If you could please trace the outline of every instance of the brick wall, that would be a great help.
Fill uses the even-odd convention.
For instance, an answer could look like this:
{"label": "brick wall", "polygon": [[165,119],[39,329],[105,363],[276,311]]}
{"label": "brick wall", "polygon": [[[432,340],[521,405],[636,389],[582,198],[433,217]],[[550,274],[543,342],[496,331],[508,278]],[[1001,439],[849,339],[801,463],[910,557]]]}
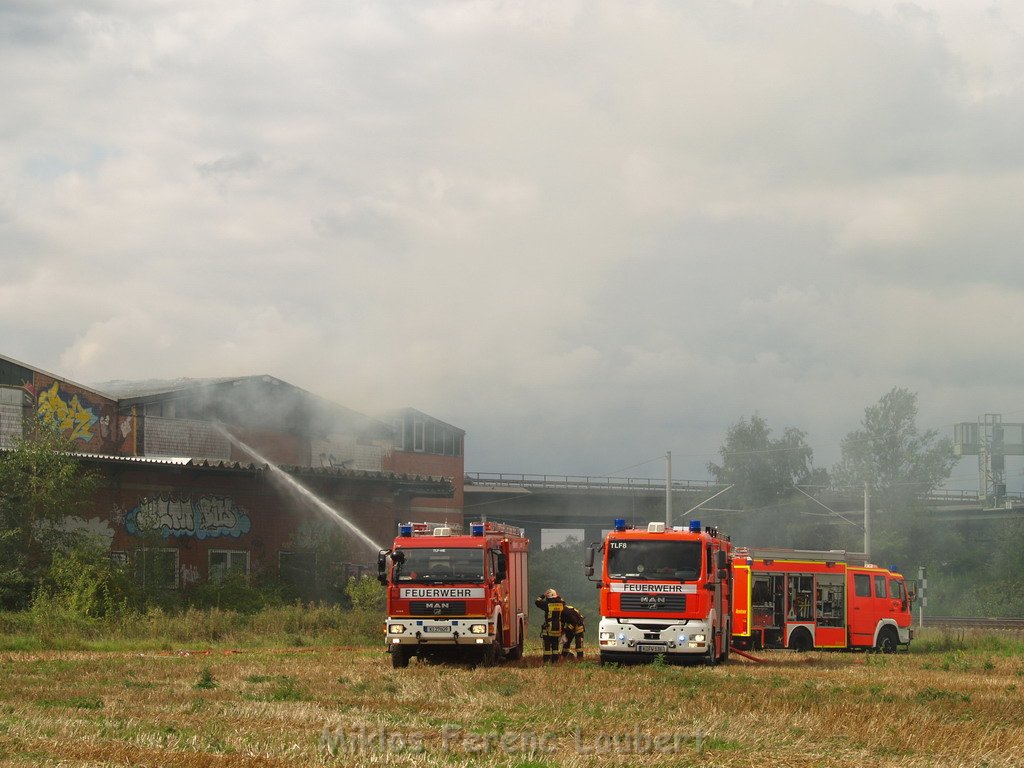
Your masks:
{"label": "brick wall", "polygon": [[426,475],[449,478],[453,481],[454,493],[451,499],[439,499],[417,498],[410,501],[411,510],[415,517],[439,511],[447,511],[461,516],[464,503],[464,456],[448,456],[424,453],[393,451],[385,459],[385,468],[398,473],[414,475]]}
{"label": "brick wall", "polygon": [[[309,538],[325,530],[341,530],[346,538],[346,560],[372,567],[376,561],[376,549],[359,541],[347,528],[279,486],[266,472],[224,472],[194,468],[115,465],[103,469],[104,482],[91,511],[84,516],[94,518],[93,527],[108,529],[111,551],[131,555],[144,546],[175,551],[180,578],[189,583],[208,579],[210,550],[247,551],[251,570],[277,574],[279,553],[309,548]],[[388,547],[396,533],[398,521],[409,516],[408,508],[395,502],[392,487],[386,480],[371,478],[317,479],[304,482],[312,491],[366,532],[381,547]],[[167,536],[143,536],[138,529],[152,530],[158,523]]]}
{"label": "brick wall", "polygon": [[35,371],[30,387],[35,399],[35,411],[40,417],[44,417],[59,426],[63,433],[74,441],[78,450],[85,452],[110,454],[116,452],[121,440],[116,401],[69,383],[55,379]]}

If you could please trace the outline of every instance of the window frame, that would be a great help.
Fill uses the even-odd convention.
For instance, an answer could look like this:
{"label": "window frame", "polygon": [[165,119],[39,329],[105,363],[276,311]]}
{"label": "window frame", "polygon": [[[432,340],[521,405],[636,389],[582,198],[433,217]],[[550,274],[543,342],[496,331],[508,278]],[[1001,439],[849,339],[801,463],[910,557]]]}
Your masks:
{"label": "window frame", "polygon": [[[244,555],[244,567],[243,574],[247,579],[250,573],[251,560],[250,551],[246,549],[230,549],[216,548],[207,551],[207,577],[208,581],[215,582],[221,581],[233,571],[232,563],[233,555]],[[222,554],[226,556],[225,569],[217,575],[214,569],[213,556]]]}
{"label": "window frame", "polygon": [[871,575],[864,573],[854,573],[854,593],[855,597],[864,598],[870,598],[872,594]]}
{"label": "window frame", "polygon": [[[873,578],[874,582],[873,593],[876,598],[888,598],[888,591],[887,584],[888,580],[884,574],[876,574]],[[882,587],[882,594],[879,593],[879,587],[880,583]]]}

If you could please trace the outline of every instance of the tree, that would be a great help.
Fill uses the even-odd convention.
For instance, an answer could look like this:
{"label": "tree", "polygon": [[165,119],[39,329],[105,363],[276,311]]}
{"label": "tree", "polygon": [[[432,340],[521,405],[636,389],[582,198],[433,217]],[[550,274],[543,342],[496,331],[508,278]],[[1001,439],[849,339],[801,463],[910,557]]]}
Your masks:
{"label": "tree", "polygon": [[56,431],[43,423],[31,422],[26,426],[25,435],[13,449],[0,453],[0,607],[21,608],[28,604],[31,594],[51,565],[53,554],[71,549],[80,542],[81,535],[63,531],[64,518],[75,513],[92,497],[98,482],[95,476],[82,470],[69,442]]}
{"label": "tree", "polygon": [[734,486],[728,497],[747,508],[768,506],[793,496],[793,485],[827,484],[827,475],[824,470],[813,468],[813,449],[805,442],[806,434],[797,428],[786,428],[781,438],[772,440],[770,427],[764,418],[756,414],[748,419],[744,418],[729,428],[724,445],[718,450],[723,459],[721,465],[709,461],[707,468],[717,483]]}
{"label": "tree", "polygon": [[[741,518],[731,515],[721,521],[722,528],[729,532],[735,541],[764,546],[780,546],[810,548],[833,548],[847,545],[842,531],[836,529],[829,515],[793,487],[799,485],[823,486],[828,484],[827,471],[813,466],[813,449],[806,443],[806,434],[797,428],[786,428],[781,438],[773,439],[771,429],[764,418],[756,414],[749,418],[745,417],[729,428],[724,445],[720,449],[722,464],[708,462],[708,469],[717,483],[735,486],[723,496],[730,507],[739,507],[746,512]],[[719,519],[714,513],[707,518]]]}
{"label": "tree", "polygon": [[916,422],[918,411],[916,394],[902,388],[895,388],[881,397],[878,404],[866,407],[861,429],[848,433],[841,443],[841,460],[832,473],[837,484],[861,488],[867,482],[878,507],[891,509],[907,506],[911,500],[934,489],[947,479],[956,461],[951,440],[947,437],[940,439],[936,430],[919,431]]}

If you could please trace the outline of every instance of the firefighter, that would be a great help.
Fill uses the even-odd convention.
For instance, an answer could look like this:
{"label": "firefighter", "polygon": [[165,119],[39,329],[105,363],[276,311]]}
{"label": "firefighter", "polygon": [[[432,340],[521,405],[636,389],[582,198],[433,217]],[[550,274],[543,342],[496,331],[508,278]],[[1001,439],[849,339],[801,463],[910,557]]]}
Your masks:
{"label": "firefighter", "polygon": [[555,589],[550,588],[535,600],[535,605],[545,612],[545,619],[541,629],[541,635],[543,642],[543,663],[554,663],[558,661],[559,642],[563,633],[563,611],[566,605]]}
{"label": "firefighter", "polygon": [[575,656],[577,660],[583,660],[583,645],[585,629],[583,614],[572,605],[566,604],[562,614],[563,622],[563,630],[561,654],[562,658],[568,658],[570,654],[570,648],[575,638]]}

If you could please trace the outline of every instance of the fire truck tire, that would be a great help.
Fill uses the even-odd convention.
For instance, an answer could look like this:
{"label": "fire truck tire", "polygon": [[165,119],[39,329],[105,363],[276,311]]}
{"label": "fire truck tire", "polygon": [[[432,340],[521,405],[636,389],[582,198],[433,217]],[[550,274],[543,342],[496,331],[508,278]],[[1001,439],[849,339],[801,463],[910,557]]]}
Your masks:
{"label": "fire truck tire", "polygon": [[708,649],[702,658],[703,663],[708,666],[715,666],[719,659],[715,651],[715,645],[713,641],[708,643]]}
{"label": "fire truck tire", "polygon": [[509,649],[508,654],[508,658],[513,661],[521,659],[523,657],[524,647],[524,627],[521,620],[518,624],[518,641],[516,645]]}
{"label": "fire truck tire", "polygon": [[895,653],[898,647],[898,636],[895,630],[891,626],[887,626],[880,631],[875,648],[878,652],[886,654]]}
{"label": "fire truck tire", "polygon": [[504,655],[504,651],[502,643],[503,629],[500,617],[497,624],[497,630],[494,641],[483,649],[481,663],[487,667],[492,666],[501,661]]}
{"label": "fire truck tire", "polygon": [[799,628],[792,633],[789,643],[789,648],[800,653],[813,650],[814,646],[813,640],[810,634],[806,629]]}
{"label": "fire truck tire", "polygon": [[728,662],[730,653],[730,647],[731,635],[730,626],[727,624],[722,635],[722,651],[718,659],[720,663]]}
{"label": "fire truck tire", "polygon": [[393,668],[404,668],[408,667],[411,654],[409,649],[404,648],[401,646],[393,646],[391,650],[391,659]]}

